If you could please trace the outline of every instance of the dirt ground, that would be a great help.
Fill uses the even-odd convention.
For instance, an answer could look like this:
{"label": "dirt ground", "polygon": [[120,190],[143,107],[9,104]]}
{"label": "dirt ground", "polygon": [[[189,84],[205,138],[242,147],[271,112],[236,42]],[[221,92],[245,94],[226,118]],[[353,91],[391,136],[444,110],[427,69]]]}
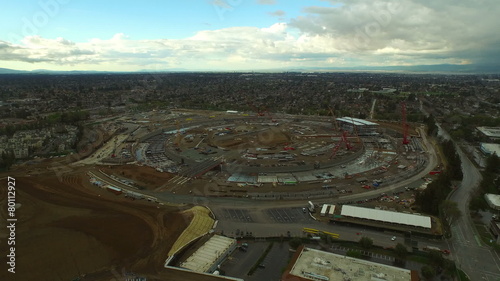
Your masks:
{"label": "dirt ground", "polygon": [[[180,214],[178,207],[168,207],[145,201],[133,201],[120,197],[91,185],[83,171],[74,171],[59,178],[54,174],[47,174],[28,177],[11,174],[16,180],[16,202],[22,205],[16,210],[16,275],[8,274],[6,262],[0,266],[0,280],[72,280],[78,276],[87,275],[80,280],[116,280],[130,271],[143,276],[154,276],[166,274],[163,264],[172,245],[189,223],[189,219]],[[5,188],[0,188],[0,197],[2,222],[6,219],[7,193]],[[0,233],[0,253],[7,253],[7,232],[3,229]],[[0,184],[7,188],[7,179],[2,179]]]}
{"label": "dirt ground", "polygon": [[145,189],[153,190],[158,187],[163,185],[171,179],[174,175],[170,173],[156,171],[154,168],[146,166],[126,165],[120,166],[102,166],[98,168],[103,171],[109,175],[114,175],[121,178],[133,180],[137,186],[141,186],[147,188]]}

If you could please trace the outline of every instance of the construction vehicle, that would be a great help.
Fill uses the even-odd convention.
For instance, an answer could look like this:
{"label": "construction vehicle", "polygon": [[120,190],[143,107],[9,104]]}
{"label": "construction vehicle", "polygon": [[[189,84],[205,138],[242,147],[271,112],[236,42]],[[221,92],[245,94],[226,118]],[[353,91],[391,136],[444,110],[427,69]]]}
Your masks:
{"label": "construction vehicle", "polygon": [[315,209],[315,208],[314,204],[310,201],[308,201],[308,208],[309,212],[313,213]]}

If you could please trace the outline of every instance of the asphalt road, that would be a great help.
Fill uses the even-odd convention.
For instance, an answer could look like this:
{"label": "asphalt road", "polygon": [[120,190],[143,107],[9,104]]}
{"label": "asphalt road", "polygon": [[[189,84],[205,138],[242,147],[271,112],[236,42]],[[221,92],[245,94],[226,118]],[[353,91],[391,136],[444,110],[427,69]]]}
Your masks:
{"label": "asphalt road", "polygon": [[452,237],[450,243],[452,254],[456,261],[458,266],[469,276],[471,280],[500,280],[500,258],[496,252],[483,244],[476,231],[470,216],[468,208],[468,203],[470,199],[471,191],[478,186],[482,178],[481,174],[478,170],[463,152],[460,147],[456,146],[459,155],[462,163],[463,179],[458,188],[451,194],[450,199],[457,202],[462,215],[452,226]]}

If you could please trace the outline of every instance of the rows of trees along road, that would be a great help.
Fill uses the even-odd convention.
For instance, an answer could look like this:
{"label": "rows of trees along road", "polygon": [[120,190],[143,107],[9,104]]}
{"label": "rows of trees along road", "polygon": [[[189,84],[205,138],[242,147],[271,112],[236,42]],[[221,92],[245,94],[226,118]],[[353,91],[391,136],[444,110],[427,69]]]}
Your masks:
{"label": "rows of trees along road", "polygon": [[[451,190],[454,181],[462,181],[463,175],[461,168],[461,161],[453,143],[451,140],[443,140],[439,145],[445,159],[444,160],[446,164],[443,171],[432,183],[428,184],[426,189],[417,194],[416,199],[416,204],[420,206],[422,212],[438,216],[440,212],[440,208],[446,207],[447,211],[455,214],[455,208],[445,201],[446,198]],[[423,121],[426,123],[429,135],[437,136],[437,128],[434,117],[430,116]]]}

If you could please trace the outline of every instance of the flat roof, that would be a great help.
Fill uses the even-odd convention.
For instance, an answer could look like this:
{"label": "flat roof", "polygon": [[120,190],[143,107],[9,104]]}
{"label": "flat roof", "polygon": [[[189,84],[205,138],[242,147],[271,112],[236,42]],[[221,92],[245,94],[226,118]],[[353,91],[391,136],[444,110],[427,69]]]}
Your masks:
{"label": "flat roof", "polygon": [[491,154],[496,153],[497,156],[500,156],[500,144],[492,143],[481,143],[480,145],[484,152],[488,154]]}
{"label": "flat roof", "polygon": [[237,182],[252,183],[256,183],[257,181],[257,177],[255,176],[250,175],[241,173],[233,173],[227,180],[227,181],[232,182]]}
{"label": "flat roof", "polygon": [[327,210],[329,206],[328,204],[323,204],[321,211],[321,215],[322,213],[323,215],[326,214]]}
{"label": "flat roof", "polygon": [[483,133],[485,135],[489,137],[494,137],[499,138],[500,136],[500,127],[477,127],[477,129]]}
{"label": "flat roof", "polygon": [[334,205],[330,205],[329,215],[332,216],[333,216],[333,215],[335,211],[336,206]]}
{"label": "flat roof", "polygon": [[362,119],[355,118],[349,117],[341,117],[343,118],[338,118],[335,120],[344,122],[349,123],[360,126],[364,126],[369,125],[374,126],[378,126],[379,124],[369,121]]}
{"label": "flat roof", "polygon": [[257,181],[257,182],[262,183],[269,183],[278,182],[278,179],[276,175],[259,175]]}
{"label": "flat roof", "polygon": [[379,280],[390,281],[411,281],[411,270],[396,267],[354,258],[304,247],[299,255],[290,271],[290,274],[299,277],[299,280],[320,280],[329,281],[346,280],[369,281]]}
{"label": "flat roof", "polygon": [[342,216],[358,218],[371,220],[399,224],[411,226],[421,227],[431,229],[431,217],[425,216],[410,214],[394,212],[390,211],[365,208],[347,205],[342,206],[341,214]]}
{"label": "flat roof", "polygon": [[217,235],[214,235],[202,246],[182,263],[181,262],[180,267],[189,269],[198,272],[207,272],[222,255],[225,255],[232,245],[236,243],[235,239]]}
{"label": "flat roof", "polygon": [[495,209],[500,210],[500,195],[496,194],[486,194],[484,195],[486,200],[490,206],[491,207]]}

